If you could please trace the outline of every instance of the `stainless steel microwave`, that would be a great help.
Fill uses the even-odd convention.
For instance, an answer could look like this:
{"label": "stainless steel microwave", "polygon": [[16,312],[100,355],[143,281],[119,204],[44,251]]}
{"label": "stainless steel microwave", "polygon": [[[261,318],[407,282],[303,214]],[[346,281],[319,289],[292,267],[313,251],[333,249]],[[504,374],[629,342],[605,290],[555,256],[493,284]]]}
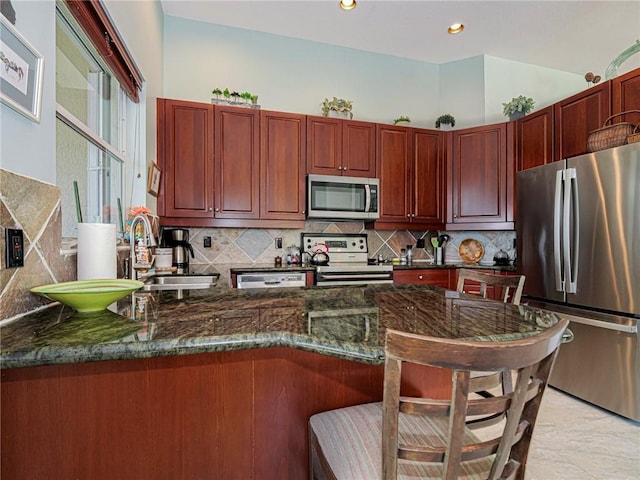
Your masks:
{"label": "stainless steel microwave", "polygon": [[309,174],[307,184],[307,218],[341,219],[354,219],[373,220],[379,218],[379,178],[368,178]]}

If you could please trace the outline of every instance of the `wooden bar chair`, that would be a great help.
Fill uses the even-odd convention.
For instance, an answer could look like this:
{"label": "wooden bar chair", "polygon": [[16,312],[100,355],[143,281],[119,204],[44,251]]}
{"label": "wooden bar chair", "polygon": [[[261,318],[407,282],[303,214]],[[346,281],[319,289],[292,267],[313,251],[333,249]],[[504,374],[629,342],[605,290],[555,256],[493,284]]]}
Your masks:
{"label": "wooden bar chair", "polygon": [[[525,281],[525,275],[508,275],[508,276],[476,271],[471,269],[459,269],[458,274],[457,291],[461,293],[469,286],[469,282],[475,282],[480,284],[480,296],[487,299],[487,287],[502,288],[502,301],[505,303],[511,303],[519,306]],[[478,372],[474,380],[477,386],[476,393],[483,396],[491,396],[490,390],[498,386],[502,387],[503,393],[512,391],[513,387],[512,382],[512,376],[511,372],[505,371],[500,374],[484,375]],[[500,421],[502,416],[498,416],[495,418],[488,417],[483,419],[479,418],[470,421],[469,425],[474,426],[488,425]]]}
{"label": "wooden bar chair", "polygon": [[487,286],[497,287],[502,289],[502,299],[505,304],[509,302],[519,306],[525,281],[525,275],[500,275],[466,269],[458,269],[458,273],[457,292],[465,292],[466,281],[476,282],[480,284],[480,294],[483,298],[487,298]]}
{"label": "wooden bar chair", "polygon": [[[316,414],[309,421],[311,479],[363,480],[454,479],[523,479],[531,438],[540,404],[556,354],[569,321],[564,319],[541,333],[519,340],[500,342],[482,342],[442,339],[389,330],[386,334],[383,402],[358,405]],[[452,370],[451,401],[399,396],[403,362],[408,362]],[[493,398],[468,398],[472,370],[493,371],[512,370],[516,372],[515,391]],[[481,432],[469,430],[465,422],[469,415],[494,413],[507,412],[503,430],[500,435],[488,434],[484,440],[477,438]]]}

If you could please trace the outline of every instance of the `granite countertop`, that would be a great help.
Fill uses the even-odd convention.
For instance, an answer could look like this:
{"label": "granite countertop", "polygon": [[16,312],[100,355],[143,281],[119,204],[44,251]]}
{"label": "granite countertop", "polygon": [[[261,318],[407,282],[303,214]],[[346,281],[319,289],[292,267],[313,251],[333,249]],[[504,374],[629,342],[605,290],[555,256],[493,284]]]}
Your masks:
{"label": "granite countertop", "polygon": [[387,284],[383,285],[242,290],[216,287],[210,289],[189,291],[180,299],[175,291],[153,292],[137,292],[117,303],[117,310],[82,315],[58,304],[19,319],[0,328],[0,360],[2,368],[190,354],[256,348],[285,346],[370,364],[382,364],[384,356],[384,331],[388,328],[446,338],[467,338],[499,341],[535,334],[543,326],[556,321],[555,315],[525,306],[514,306],[429,286]]}
{"label": "granite countertop", "polygon": [[[465,264],[461,262],[453,263],[448,263],[436,265],[431,261],[415,261],[410,264],[392,264],[394,270],[438,269],[450,269],[465,268],[502,271],[514,272],[518,269],[512,265],[501,266],[490,264]],[[230,273],[235,274],[257,272],[276,272],[299,271],[315,271],[316,266],[310,265],[288,265],[284,264],[280,267],[266,264],[251,265],[239,266],[230,268]]]}
{"label": "granite countertop", "polygon": [[467,264],[460,262],[453,263],[435,264],[431,261],[415,261],[410,264],[404,264],[394,265],[394,270],[405,270],[428,269],[452,269],[465,268],[487,270],[505,271],[510,272],[514,272],[518,269],[512,265],[507,265],[481,264]]}

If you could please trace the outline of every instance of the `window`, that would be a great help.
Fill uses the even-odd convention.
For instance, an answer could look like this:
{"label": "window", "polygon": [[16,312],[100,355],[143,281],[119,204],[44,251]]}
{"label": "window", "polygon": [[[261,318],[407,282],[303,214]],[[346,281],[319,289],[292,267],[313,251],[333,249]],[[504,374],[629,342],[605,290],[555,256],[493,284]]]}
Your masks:
{"label": "window", "polygon": [[[80,214],[84,222],[115,223],[121,233],[123,215],[122,206],[127,204],[125,197],[126,135],[128,130],[139,135],[138,128],[127,122],[127,111],[133,102],[137,102],[137,87],[132,95],[130,82],[123,88],[117,77],[126,78],[114,72],[113,57],[107,63],[98,50],[105,49],[105,45],[97,45],[85,34],[87,24],[95,21],[93,13],[97,12],[102,14],[101,20],[109,20],[100,3],[94,0],[90,2],[59,2],[56,6],[56,98],[57,105],[56,148],[57,181],[62,193],[62,233],[64,237],[76,237]],[[109,49],[111,39],[106,33],[103,39]],[[101,24],[101,31],[113,31],[113,27],[109,30]],[[80,14],[69,9],[82,10]],[[109,56],[114,57],[113,51],[109,50]]]}

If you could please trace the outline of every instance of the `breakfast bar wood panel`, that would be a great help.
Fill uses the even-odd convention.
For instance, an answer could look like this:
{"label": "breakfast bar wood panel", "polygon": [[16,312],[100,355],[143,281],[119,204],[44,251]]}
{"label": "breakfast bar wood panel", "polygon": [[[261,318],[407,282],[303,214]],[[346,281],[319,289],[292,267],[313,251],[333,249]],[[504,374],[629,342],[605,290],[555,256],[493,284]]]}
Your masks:
{"label": "breakfast bar wood panel", "polygon": [[[2,370],[2,478],[46,478],[53,479],[90,478],[94,480],[120,478],[166,480],[206,478],[281,480],[307,478],[307,422],[312,413],[382,399],[382,366],[373,366],[286,348],[273,348],[207,354]],[[447,386],[447,375],[429,370],[406,371],[406,392],[433,390],[438,396],[438,385]]]}

